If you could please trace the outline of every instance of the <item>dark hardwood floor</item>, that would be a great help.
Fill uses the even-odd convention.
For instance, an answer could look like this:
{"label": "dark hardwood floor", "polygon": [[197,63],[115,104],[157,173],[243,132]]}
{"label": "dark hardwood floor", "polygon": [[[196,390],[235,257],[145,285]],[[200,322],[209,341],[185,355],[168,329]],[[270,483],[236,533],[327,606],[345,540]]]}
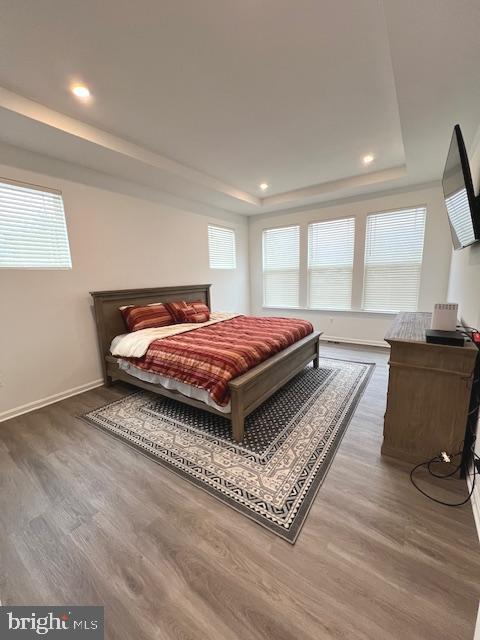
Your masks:
{"label": "dark hardwood floor", "polygon": [[[381,458],[380,451],[387,373],[387,350],[324,345],[322,355],[377,362],[376,370],[294,547],[133,450],[74,417],[132,391],[126,386],[100,388],[0,424],[0,598],[4,604],[104,604],[108,639],[275,640],[357,639],[362,640],[472,640],[480,593],[480,566],[479,545],[470,505],[455,510],[433,503],[416,492],[408,480],[409,465]],[[437,494],[451,499],[466,493],[463,481],[450,480],[448,490]]]}

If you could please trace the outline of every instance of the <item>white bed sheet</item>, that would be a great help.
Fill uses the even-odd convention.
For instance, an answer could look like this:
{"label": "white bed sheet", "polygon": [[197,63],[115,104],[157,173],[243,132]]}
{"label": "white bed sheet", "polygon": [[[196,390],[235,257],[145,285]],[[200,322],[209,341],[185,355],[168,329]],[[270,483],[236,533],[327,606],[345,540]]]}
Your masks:
{"label": "white bed sheet", "polygon": [[117,361],[120,368],[129,374],[141,380],[151,383],[160,385],[169,390],[174,390],[184,396],[198,400],[210,406],[223,413],[229,413],[231,409],[231,402],[224,406],[216,404],[206,390],[195,387],[186,383],[181,382],[169,377],[164,376],[137,368],[131,363],[125,360],[119,359]]}

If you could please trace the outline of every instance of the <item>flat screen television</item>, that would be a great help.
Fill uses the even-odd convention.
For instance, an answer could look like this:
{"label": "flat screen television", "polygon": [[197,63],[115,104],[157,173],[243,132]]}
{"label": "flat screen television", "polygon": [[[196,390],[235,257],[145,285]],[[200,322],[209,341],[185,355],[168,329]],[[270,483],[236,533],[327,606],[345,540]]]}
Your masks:
{"label": "flat screen television", "polygon": [[460,249],[470,245],[480,240],[480,212],[479,199],[475,196],[469,164],[461,130],[459,125],[455,125],[445,166],[442,181],[444,196],[450,227],[454,249]]}

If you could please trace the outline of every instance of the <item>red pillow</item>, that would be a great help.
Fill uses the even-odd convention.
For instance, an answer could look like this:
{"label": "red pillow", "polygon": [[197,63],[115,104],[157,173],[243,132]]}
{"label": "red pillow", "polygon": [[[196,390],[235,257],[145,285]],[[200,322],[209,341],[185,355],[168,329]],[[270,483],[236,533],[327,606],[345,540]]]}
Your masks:
{"label": "red pillow", "polygon": [[177,323],[183,322],[181,311],[188,308],[187,302],[183,301],[178,301],[172,302],[165,303],[166,308]]}
{"label": "red pillow", "polygon": [[184,318],[183,322],[194,323],[201,323],[209,321],[209,314],[202,312],[197,312],[193,306],[192,306],[187,309],[181,310],[181,314]]}
{"label": "red pillow", "polygon": [[207,322],[210,318],[210,310],[208,306],[204,303],[200,301],[196,301],[196,302],[191,303],[191,305],[195,310],[197,313],[201,313],[207,316]]}
{"label": "red pillow", "polygon": [[200,323],[208,321],[210,317],[208,306],[200,302],[188,303],[185,301],[177,301],[179,302],[165,303],[165,305],[170,313],[175,319],[176,323]]}
{"label": "red pillow", "polygon": [[159,303],[143,306],[137,306],[133,305],[119,308],[129,332],[137,331],[142,329],[168,326],[176,323],[169,311],[163,303]]}

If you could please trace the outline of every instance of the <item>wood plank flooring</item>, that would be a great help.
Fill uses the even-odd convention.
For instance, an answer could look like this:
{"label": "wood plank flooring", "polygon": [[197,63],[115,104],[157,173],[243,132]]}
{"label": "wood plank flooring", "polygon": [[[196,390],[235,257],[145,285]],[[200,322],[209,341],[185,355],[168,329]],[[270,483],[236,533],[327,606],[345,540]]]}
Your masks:
{"label": "wood plank flooring", "polygon": [[[429,501],[414,490],[408,479],[409,466],[379,456],[385,404],[388,354],[386,350],[322,345],[322,355],[377,363],[377,367],[295,546],[292,546],[120,442],[74,417],[132,391],[128,386],[100,388],[0,424],[0,599],[7,604],[104,604],[107,639],[256,640],[342,639],[363,640],[472,640],[480,593],[480,564],[479,545],[470,505],[454,510]],[[466,494],[463,481],[451,480],[448,491],[437,492],[448,500]]]}

